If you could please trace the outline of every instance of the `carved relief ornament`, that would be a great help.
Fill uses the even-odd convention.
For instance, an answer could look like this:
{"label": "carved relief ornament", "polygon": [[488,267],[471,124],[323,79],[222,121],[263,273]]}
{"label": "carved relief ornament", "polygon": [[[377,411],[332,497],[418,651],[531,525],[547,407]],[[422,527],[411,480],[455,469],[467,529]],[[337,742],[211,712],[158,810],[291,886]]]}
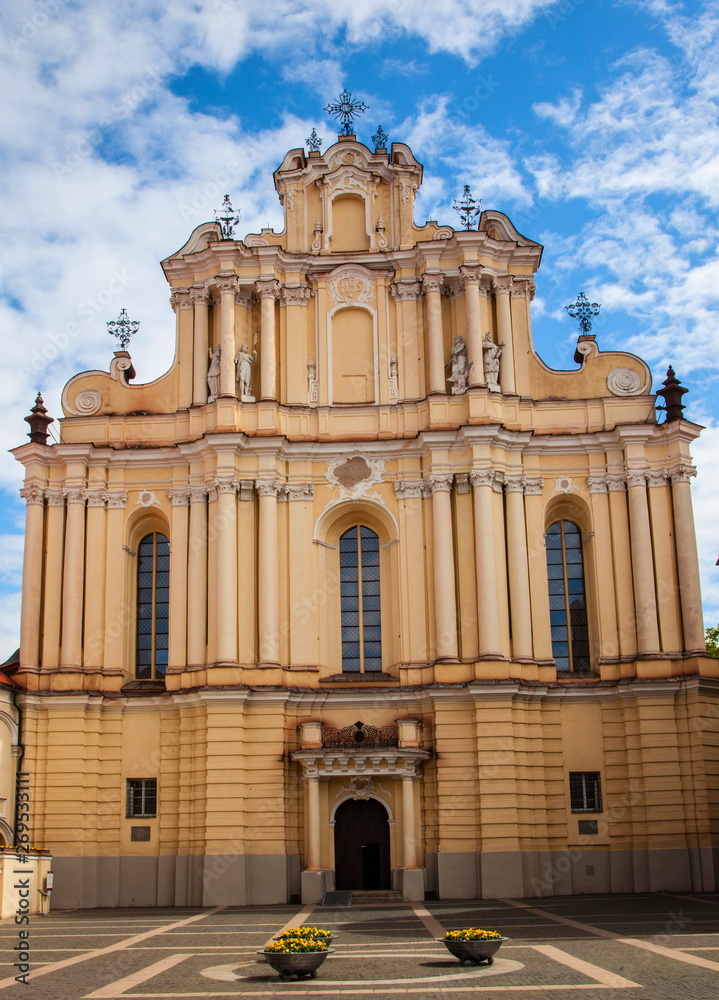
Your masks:
{"label": "carved relief ornament", "polygon": [[422,287],[422,291],[424,295],[434,292],[441,292],[444,286],[445,278],[444,274],[428,274],[426,273],[421,276]]}
{"label": "carved relief ornament", "polygon": [[417,300],[421,294],[421,286],[419,281],[413,280],[402,279],[390,285],[390,290],[393,297],[396,301],[404,301]]}
{"label": "carved relief ornament", "polygon": [[298,285],[296,286],[282,286],[281,293],[282,304],[286,306],[306,306],[309,299],[315,294],[308,285]]}
{"label": "carved relief ornament", "polygon": [[689,483],[692,477],[697,476],[697,469],[692,465],[683,463],[668,471],[672,483]]}
{"label": "carved relief ornament", "polygon": [[326,286],[331,301],[336,304],[347,303],[370,304],[375,300],[375,288],[373,283],[361,268],[350,266],[340,268],[334,272],[331,278],[327,280]]}
{"label": "carved relief ornament", "polygon": [[423,498],[431,496],[431,486],[427,481],[421,480],[403,480],[394,483],[394,491],[396,496],[401,499],[419,498]]}
{"label": "carved relief ornament", "polygon": [[45,495],[45,490],[36,484],[31,484],[19,490],[21,498],[25,499],[27,505],[44,505]]}

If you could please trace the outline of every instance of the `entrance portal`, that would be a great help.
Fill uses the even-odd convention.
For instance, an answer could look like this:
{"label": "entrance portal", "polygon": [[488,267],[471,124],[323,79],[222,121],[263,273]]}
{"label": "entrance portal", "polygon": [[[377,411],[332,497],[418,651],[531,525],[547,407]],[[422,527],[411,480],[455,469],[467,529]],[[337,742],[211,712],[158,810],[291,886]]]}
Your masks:
{"label": "entrance portal", "polygon": [[338,890],[383,890],[391,888],[389,820],[385,808],[374,799],[348,800],[341,804],[336,811],[334,832],[335,842],[335,885]]}

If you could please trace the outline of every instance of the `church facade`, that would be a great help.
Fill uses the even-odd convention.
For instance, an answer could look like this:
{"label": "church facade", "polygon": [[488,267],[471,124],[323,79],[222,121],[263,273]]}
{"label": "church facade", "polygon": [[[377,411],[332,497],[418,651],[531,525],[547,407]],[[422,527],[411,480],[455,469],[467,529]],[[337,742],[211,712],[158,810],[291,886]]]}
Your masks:
{"label": "church facade", "polygon": [[238,239],[231,225],[202,224],[164,264],[176,320],[176,354],[166,375],[139,385],[124,336],[108,371],[81,372],[65,386],[59,444],[48,445],[38,403],[30,442],[14,450],[25,471],[27,519],[20,664],[23,763],[32,787],[32,841],[54,853],[55,906],[202,905],[319,901],[328,889],[397,889],[408,899],[545,896],[567,893],[714,889],[717,863],[717,663],[705,655],[690,489],[690,445],[701,429],[677,414],[658,424],[648,366],[633,355],[602,352],[590,332],[579,336],[574,370],[552,371],[533,351],[530,307],[542,250],[499,211],[483,211],[474,230],[413,221],[422,168],[404,143],[372,149],[345,134],[325,152],[293,149],[274,174],[286,227]]}

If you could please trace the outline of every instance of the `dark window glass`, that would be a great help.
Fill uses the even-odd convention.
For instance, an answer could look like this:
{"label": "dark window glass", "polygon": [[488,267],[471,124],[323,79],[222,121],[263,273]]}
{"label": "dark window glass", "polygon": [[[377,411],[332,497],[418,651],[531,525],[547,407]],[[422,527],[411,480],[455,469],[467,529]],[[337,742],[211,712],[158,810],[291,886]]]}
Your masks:
{"label": "dark window glass", "polygon": [[354,526],[341,536],[339,546],[342,656],[342,668],[344,672],[381,671],[380,568],[379,536],[366,526]]}
{"label": "dark window glass", "polygon": [[127,802],[126,813],[127,817],[154,817],[157,813],[157,778],[146,778],[142,779],[127,779]]}
{"label": "dark window glass", "polygon": [[167,652],[169,641],[169,542],[165,535],[153,532],[141,540],[138,553],[136,645],[136,676],[140,679],[149,679],[164,675],[168,661]]}
{"label": "dark window glass", "polygon": [[593,813],[602,811],[600,772],[570,772],[569,776],[570,786],[570,803],[572,812],[589,812]]}
{"label": "dark window glass", "polygon": [[558,521],[550,526],[546,535],[546,546],[552,649],[558,671],[585,671],[591,669],[589,651],[581,534],[577,525],[569,521]]}

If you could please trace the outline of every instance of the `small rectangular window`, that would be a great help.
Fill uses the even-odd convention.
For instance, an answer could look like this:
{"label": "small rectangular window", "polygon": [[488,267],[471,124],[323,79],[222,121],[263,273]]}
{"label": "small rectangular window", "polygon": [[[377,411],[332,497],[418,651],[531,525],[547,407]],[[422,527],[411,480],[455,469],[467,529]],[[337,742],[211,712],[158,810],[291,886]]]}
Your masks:
{"label": "small rectangular window", "polygon": [[155,817],[157,810],[157,778],[145,778],[143,779],[127,779],[127,810],[126,814],[128,818],[143,817]]}
{"label": "small rectangular window", "polygon": [[602,811],[600,772],[571,772],[569,775],[571,812],[580,812],[596,813]]}

